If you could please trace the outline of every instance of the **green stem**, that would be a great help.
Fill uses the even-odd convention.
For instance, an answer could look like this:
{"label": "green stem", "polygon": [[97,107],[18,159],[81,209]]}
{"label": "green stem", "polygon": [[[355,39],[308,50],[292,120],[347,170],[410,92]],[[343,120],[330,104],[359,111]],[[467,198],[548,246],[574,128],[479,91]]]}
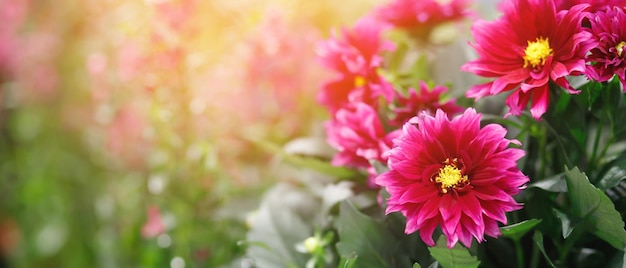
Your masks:
{"label": "green stem", "polygon": [[539,247],[535,244],[537,243],[533,243],[533,245],[531,259],[530,267],[534,268],[538,267],[539,259],[539,252],[540,254]]}
{"label": "green stem", "polygon": [[522,246],[519,240],[518,239],[514,239],[516,240],[513,240],[516,250],[517,266],[519,268],[523,268],[525,267],[524,254]]}
{"label": "green stem", "polygon": [[[608,141],[607,141],[600,154],[599,158],[602,159],[606,153],[606,152],[611,144],[612,145],[615,140],[615,135],[614,137],[615,129],[615,125],[611,115],[610,115],[608,111],[607,112],[607,116],[609,120],[609,124],[611,132],[611,134]],[[601,123],[600,126],[602,125]]]}
{"label": "green stem", "polygon": [[584,232],[583,228],[578,227],[577,229],[576,226],[570,235],[566,240],[560,252],[559,261],[560,265],[565,265],[567,261],[567,258],[571,249],[578,240],[580,237]]}
{"label": "green stem", "polygon": [[553,127],[548,123],[544,119],[544,124],[550,133],[553,134],[560,150],[561,150],[565,163],[566,164],[568,168],[572,168],[573,166],[568,156],[568,154],[560,138],[559,139],[559,135]]}
{"label": "green stem", "polygon": [[[593,148],[591,157],[589,163],[590,164],[591,164],[590,168],[591,168],[595,167],[596,163],[597,151],[599,144],[600,137],[602,133],[602,126],[603,121],[602,118],[597,126],[595,135],[594,140]],[[591,172],[591,170],[588,171]]]}

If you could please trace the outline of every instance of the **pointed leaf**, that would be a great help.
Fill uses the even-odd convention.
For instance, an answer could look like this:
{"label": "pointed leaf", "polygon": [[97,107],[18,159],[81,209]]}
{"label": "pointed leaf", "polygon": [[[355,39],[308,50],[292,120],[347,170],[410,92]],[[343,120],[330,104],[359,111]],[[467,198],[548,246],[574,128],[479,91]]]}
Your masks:
{"label": "pointed leaf", "polygon": [[614,205],[609,198],[605,194],[590,183],[586,175],[580,171],[576,166],[565,173],[568,187],[568,193],[572,209],[572,214],[584,221],[585,226],[588,230],[614,247],[620,250],[626,246],[626,230],[624,230],[624,223],[619,212],[615,209]]}
{"label": "pointed leaf", "polygon": [[393,267],[391,260],[393,246],[395,242],[393,236],[382,224],[363,214],[347,201],[340,202],[340,210],[337,225],[339,240],[336,247],[339,253],[342,258],[350,258],[356,254],[355,267]]}
{"label": "pointed leaf", "polygon": [[597,184],[600,189],[605,190],[609,189],[618,185],[622,180],[626,179],[626,159],[620,158],[610,163],[608,169]]}
{"label": "pointed leaf", "polygon": [[515,224],[502,227],[500,229],[504,237],[510,238],[515,241],[519,241],[526,233],[534,228],[538,224],[543,220],[540,219],[529,219],[531,220],[526,220]]}
{"label": "pointed leaf", "polygon": [[564,179],[563,173],[561,173],[545,179],[537,182],[532,183],[528,185],[528,188],[538,188],[551,192],[567,192],[567,185],[565,180]]}
{"label": "pointed leaf", "polygon": [[351,255],[353,256],[342,256],[338,266],[336,267],[341,268],[355,268],[356,260],[359,257],[355,254]]}
{"label": "pointed leaf", "polygon": [[544,247],[543,236],[542,232],[536,231],[535,232],[533,235],[533,240],[538,247],[539,249],[542,253],[546,261],[552,268],[556,268],[556,267],[547,254]]}
{"label": "pointed leaf", "polygon": [[571,233],[574,228],[574,226],[572,226],[571,222],[568,216],[564,213],[558,210],[554,209],[553,210],[554,212],[559,219],[560,219],[562,227],[562,234],[563,238],[567,238]]}
{"label": "pointed leaf", "polygon": [[458,243],[454,247],[450,249],[447,248],[445,236],[441,235],[438,240],[436,246],[432,247],[428,249],[432,257],[436,259],[439,264],[444,268],[453,267],[478,267],[480,263],[477,259],[477,257],[471,255],[467,249]]}

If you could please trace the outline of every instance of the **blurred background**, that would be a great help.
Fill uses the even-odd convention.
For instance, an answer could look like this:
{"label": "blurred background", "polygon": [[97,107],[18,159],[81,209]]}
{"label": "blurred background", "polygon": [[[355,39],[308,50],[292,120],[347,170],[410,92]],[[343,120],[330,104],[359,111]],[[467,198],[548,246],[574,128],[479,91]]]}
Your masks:
{"label": "blurred background", "polygon": [[247,215],[256,208],[264,189],[286,174],[277,171],[272,155],[255,141],[281,145],[297,137],[319,133],[321,124],[328,116],[314,100],[325,74],[315,60],[314,48],[317,41],[328,37],[331,30],[350,25],[380,1],[347,0],[343,1],[265,0],[0,0],[0,267],[208,267],[233,266],[244,251],[236,242],[245,238]]}

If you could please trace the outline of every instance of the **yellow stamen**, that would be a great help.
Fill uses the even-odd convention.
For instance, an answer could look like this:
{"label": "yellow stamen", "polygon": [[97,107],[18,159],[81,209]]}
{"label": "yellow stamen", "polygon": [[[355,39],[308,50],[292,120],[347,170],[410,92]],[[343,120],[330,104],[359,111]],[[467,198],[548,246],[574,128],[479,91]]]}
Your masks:
{"label": "yellow stamen", "polygon": [[618,55],[618,56],[622,56],[623,50],[624,52],[624,48],[626,45],[626,41],[624,41],[620,42],[617,46],[615,46],[616,51],[617,49]]}
{"label": "yellow stamen", "polygon": [[533,69],[537,67],[545,64],[546,60],[549,56],[553,55],[553,51],[550,46],[548,38],[539,37],[533,42],[529,41],[527,46],[524,52],[525,54],[523,58],[524,60],[524,69],[530,65]]}
{"label": "yellow stamen", "polygon": [[361,76],[356,76],[354,80],[354,83],[355,87],[363,87],[366,83],[367,82],[365,78]]}
{"label": "yellow stamen", "polygon": [[435,182],[440,183],[441,185],[441,190],[443,193],[447,193],[449,189],[462,186],[468,183],[468,179],[467,175],[463,175],[460,169],[456,166],[457,160],[456,158],[451,161],[448,159],[444,162],[446,163],[444,167],[440,168],[439,172],[435,178]]}

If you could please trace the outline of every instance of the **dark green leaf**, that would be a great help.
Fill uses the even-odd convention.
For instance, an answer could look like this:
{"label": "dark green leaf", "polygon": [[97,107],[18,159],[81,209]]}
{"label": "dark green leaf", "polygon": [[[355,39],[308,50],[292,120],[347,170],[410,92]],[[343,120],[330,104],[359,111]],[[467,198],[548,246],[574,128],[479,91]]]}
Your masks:
{"label": "dark green leaf", "polygon": [[393,253],[392,251],[395,240],[391,234],[382,224],[363,214],[347,201],[340,202],[340,210],[337,225],[339,240],[337,244],[337,250],[341,257],[348,258],[356,255],[356,267],[392,267],[391,257]]}
{"label": "dark green leaf", "polygon": [[506,237],[516,241],[518,241],[529,231],[542,221],[541,219],[529,219],[531,220],[526,220],[518,223],[502,227],[500,229],[504,237]]}
{"label": "dark green leaf", "polygon": [[436,259],[439,264],[444,268],[453,267],[478,267],[480,263],[475,256],[472,256],[467,249],[458,243],[452,248],[448,250],[446,243],[446,237],[442,235],[438,240],[436,246],[432,247],[428,249],[432,257]]}
{"label": "dark green leaf", "polygon": [[546,261],[552,268],[556,268],[556,267],[547,254],[544,247],[543,236],[543,235],[541,232],[537,231],[535,231],[533,235],[533,240],[538,247],[539,249],[542,253]]}
{"label": "dark green leaf", "polygon": [[578,168],[575,167],[565,173],[569,191],[568,193],[572,209],[572,214],[582,220],[588,230],[614,247],[620,250],[626,246],[626,232],[624,229],[624,223],[619,212],[615,209],[614,205],[611,201],[603,192],[592,185],[584,173],[580,172]]}
{"label": "dark green leaf", "polygon": [[568,216],[564,213],[558,210],[554,209],[553,210],[561,222],[562,226],[562,234],[563,238],[567,238],[571,233],[574,228],[574,226],[572,226],[571,222]]}
{"label": "dark green leaf", "polygon": [[555,106],[555,112],[562,113],[560,112],[564,112],[570,102],[572,94],[560,94],[557,102]]}
{"label": "dark green leaf", "polygon": [[603,190],[609,189],[618,185],[620,181],[626,179],[626,159],[622,158],[615,161],[611,162],[610,166],[604,174],[598,183],[598,187]]}

